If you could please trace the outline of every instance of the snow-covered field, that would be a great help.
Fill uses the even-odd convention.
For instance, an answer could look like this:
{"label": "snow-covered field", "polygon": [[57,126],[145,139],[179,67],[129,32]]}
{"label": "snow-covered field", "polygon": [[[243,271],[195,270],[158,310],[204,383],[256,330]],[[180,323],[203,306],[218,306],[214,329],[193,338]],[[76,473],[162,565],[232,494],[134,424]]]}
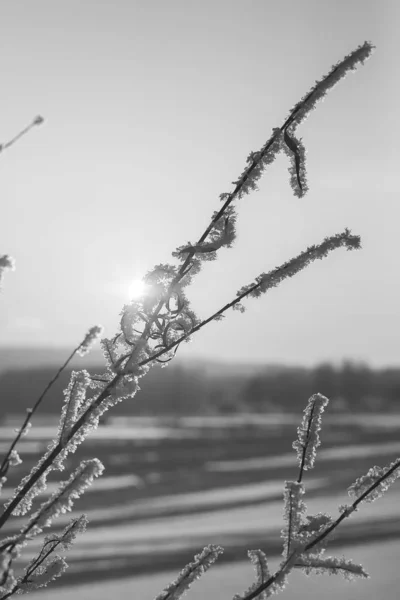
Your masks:
{"label": "snow-covered field", "polygon": [[[70,567],[61,579],[33,597],[37,600],[54,598],[58,600],[115,598],[151,600],[204,545],[211,543],[223,546],[227,552],[214,567],[189,593],[188,598],[220,600],[245,590],[252,582],[252,566],[246,559],[246,549],[262,548],[270,558],[276,556],[271,566],[277,566],[281,547],[280,532],[282,528],[282,495],[284,480],[297,477],[296,457],[290,449],[296,427],[293,417],[257,422],[252,414],[241,420],[236,416],[228,420],[187,418],[174,424],[144,422],[111,424],[97,430],[85,445],[89,456],[98,456],[106,465],[105,473],[76,504],[72,513],[61,515],[55,524],[59,530],[73,517],[86,512],[90,521],[87,532],[78,538],[66,556]],[[339,527],[335,545],[328,546],[327,554],[346,556],[363,565],[373,579],[352,585],[338,577],[306,577],[300,573],[293,573],[292,584],[281,597],[294,598],[332,598],[341,593],[344,600],[363,598],[400,599],[397,589],[400,553],[400,486],[396,484],[379,502],[364,505]],[[392,414],[376,420],[355,415],[342,423],[339,416],[333,416],[330,427],[326,418],[315,470],[306,476],[306,502],[309,514],[325,512],[337,517],[337,507],[349,501],[345,488],[374,464],[386,465],[400,455],[400,445]],[[31,541],[22,554],[24,560],[15,564],[18,569],[37,554],[41,544],[39,538]],[[21,527],[25,518],[15,517],[3,528],[6,535]],[[43,429],[33,442],[46,446],[51,432]],[[33,465],[39,449],[22,451],[28,469],[29,460]],[[8,498],[13,491],[11,485],[4,488],[4,498]],[[71,458],[70,468],[79,460],[77,456]],[[51,481],[47,493],[56,489]]]}
{"label": "snow-covered field", "polygon": [[[306,576],[302,573],[296,572],[291,574],[288,586],[279,596],[283,600],[354,600],[399,600],[400,580],[399,570],[400,558],[400,542],[394,541],[365,546],[356,545],[336,550],[337,555],[344,555],[363,565],[365,569],[370,575],[370,579],[353,582],[349,582],[338,576]],[[108,600],[112,599],[125,600],[153,600],[160,591],[177,576],[176,570],[150,575],[96,583],[39,592],[30,595],[30,600]],[[235,594],[244,591],[252,583],[253,569],[249,561],[222,566],[216,564],[199,580],[193,584],[186,597],[190,600],[231,600]],[[271,567],[275,568],[279,562],[279,557],[274,557],[271,561]]]}

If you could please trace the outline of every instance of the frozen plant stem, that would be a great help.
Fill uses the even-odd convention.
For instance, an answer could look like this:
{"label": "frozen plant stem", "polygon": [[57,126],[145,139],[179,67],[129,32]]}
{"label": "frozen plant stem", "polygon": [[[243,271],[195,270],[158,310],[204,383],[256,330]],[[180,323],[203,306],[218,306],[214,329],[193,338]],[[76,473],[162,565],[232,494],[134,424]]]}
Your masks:
{"label": "frozen plant stem", "polygon": [[[262,162],[282,134],[292,125],[296,126],[296,118],[299,124],[315,106],[317,102],[323,99],[329,89],[335,85],[350,70],[354,69],[358,62],[362,64],[372,53],[373,47],[370,43],[366,42],[333,68],[331,72],[320,82],[294,107],[286,120],[280,128],[275,130],[273,134],[259,152],[254,153],[250,163],[239,179],[234,190],[227,197],[222,207],[215,215],[195,246],[200,246],[206,239],[215,224],[224,214],[234,199],[250,192],[246,185],[250,179],[251,188],[256,189],[255,182],[251,180],[253,175],[255,180],[261,176],[261,172],[256,174],[257,169],[262,170]],[[167,294],[171,294],[174,288],[182,279],[185,275],[195,252],[194,247],[188,254],[178,273],[171,283]],[[162,299],[146,326],[140,339],[146,339],[155,320],[166,302]]]}
{"label": "frozen plant stem", "polygon": [[[309,264],[313,260],[324,257],[329,251],[341,246],[347,246],[348,250],[359,247],[359,236],[352,236],[348,230],[343,233],[326,239],[320,245],[311,247],[297,257],[266,275],[261,276],[259,281],[255,284],[250,286],[235,299],[206,320],[194,328],[187,334],[170,346],[156,354],[149,359],[141,362],[138,366],[142,366],[168,351],[174,346],[209,322],[215,319],[218,315],[227,310],[237,303],[244,297],[260,289],[264,291],[274,286],[286,277],[292,276]],[[98,407],[107,396],[113,387],[124,375],[116,374],[94,402],[90,405],[86,411],[76,422],[67,436],[64,444],[60,441],[40,467],[20,491],[0,517],[0,528],[28,491],[51,464],[72,437],[84,423],[94,408]]]}
{"label": "frozen plant stem", "polygon": [[[233,200],[249,192],[255,185],[254,181],[261,176],[263,161],[267,155],[288,125],[295,123],[295,119],[302,115],[304,116],[314,108],[316,102],[322,98],[338,79],[338,74],[345,75],[350,63],[352,69],[359,62],[366,60],[372,52],[372,45],[367,42],[359,48],[341,62],[320,82],[306,95],[304,99],[293,108],[288,118],[280,128],[276,130],[261,150],[252,157],[249,164],[239,179],[233,192],[229,194],[222,194],[225,201],[222,207],[214,217],[196,244],[197,247],[206,239],[213,226],[225,213]],[[30,478],[8,506],[0,517],[0,527],[6,522],[14,509],[63,449],[63,445],[60,441],[53,449],[37,471],[33,473]],[[110,395],[111,391],[123,378],[124,369],[115,375],[105,386],[98,396],[76,422],[67,437],[66,444],[86,421],[92,411],[100,405],[102,401]],[[179,283],[192,267],[190,263],[195,253],[194,247],[188,253],[177,274],[169,285],[167,296],[171,294],[175,287]],[[163,296],[147,321],[136,347],[148,338],[152,327],[166,302]],[[165,348],[140,362],[139,366],[143,366],[153,361],[166,352]],[[135,349],[131,355],[125,356],[118,362],[129,359],[124,366],[125,370],[129,367],[135,354]],[[214,319],[219,314],[230,307],[230,303],[204,322],[202,326]],[[255,283],[253,288],[246,290],[249,294],[257,288]],[[178,342],[174,342],[169,348],[177,346]],[[241,298],[237,298],[233,303],[236,304]],[[192,333],[198,330],[194,328]],[[182,339],[189,337],[185,335]]]}
{"label": "frozen plant stem", "polygon": [[7,464],[12,451],[15,447],[26,429],[28,424],[44,398],[47,393],[52,386],[57,380],[63,371],[67,366],[75,354],[79,346],[73,350],[73,351],[62,366],[59,369],[55,375],[47,385],[37,400],[33,408],[26,409],[27,411],[27,415],[16,437],[12,443],[7,453],[2,462],[0,469],[0,474],[3,475],[7,472]]}
{"label": "frozen plant stem", "polygon": [[[0,517],[0,529],[8,519],[13,511],[31,488],[43,474],[53,462],[68,442],[84,423],[91,409],[88,409],[75,424],[68,435],[66,444],[59,442],[54,448],[38,470],[32,474],[29,480],[7,507]],[[108,395],[109,391],[114,383],[121,376],[117,375],[116,376],[93,403],[92,408],[99,405]]]}
{"label": "frozen plant stem", "polygon": [[140,367],[152,361],[177,346],[183,341],[195,333],[208,323],[216,319],[229,309],[234,307],[239,304],[241,300],[248,296],[257,296],[271,288],[277,286],[283,279],[292,277],[314,260],[323,258],[330,251],[341,246],[346,246],[348,250],[360,248],[360,240],[359,236],[353,236],[348,229],[343,234],[339,234],[326,239],[320,245],[311,247],[298,256],[270,272],[259,276],[256,283],[246,286],[238,292],[238,296],[209,317],[194,327],[187,333],[183,335],[168,346],[162,350],[154,354],[148,359],[139,363]]}
{"label": "frozen plant stem", "polygon": [[400,460],[396,460],[393,465],[376,481],[358,498],[354,501],[352,505],[345,510],[341,514],[332,525],[331,525],[316,538],[306,546],[305,550],[307,551],[311,549],[325,538],[346,518],[357,509],[358,505],[363,501],[387,479],[400,468]]}
{"label": "frozen plant stem", "polygon": [[359,503],[360,503],[383,482],[398,469],[400,469],[400,460],[397,460],[387,472],[385,473],[372,485],[346,510],[340,515],[332,525],[327,528],[313,540],[302,548],[298,548],[292,552],[281,566],[279,570],[266,581],[252,592],[244,596],[242,600],[253,600],[258,597],[261,593],[269,588],[280,579],[282,578],[290,565],[296,566],[295,562],[299,555],[304,552],[308,552],[323,540],[347,517],[354,511],[356,510]]}
{"label": "frozen plant stem", "polygon": [[4,144],[0,144],[0,152],[6,149],[7,149],[15,143],[19,139],[25,135],[34,127],[43,123],[44,121],[43,117],[39,116],[35,117],[31,123],[21,131],[13,138],[11,140]]}
{"label": "frozen plant stem", "polygon": [[90,347],[102,333],[103,329],[101,326],[95,326],[89,330],[84,339],[71,353],[64,363],[47,385],[37,400],[33,408],[26,409],[27,415],[23,423],[2,462],[0,469],[0,477],[4,476],[7,473],[9,465],[9,460],[12,452],[20,439],[28,430],[28,426],[32,417],[38,408],[47,393],[76,354],[79,353],[84,356]]}
{"label": "frozen plant stem", "polygon": [[[200,321],[191,310],[183,289],[199,271],[203,260],[213,260],[221,246],[230,247],[235,237],[235,211],[231,203],[258,188],[256,183],[267,166],[273,162],[279,152],[284,151],[290,159],[290,183],[296,196],[303,197],[308,189],[305,171],[305,146],[295,135],[296,128],[340,79],[371,56],[373,46],[367,41],[338,64],[294,107],[281,127],[275,128],[269,139],[258,152],[251,152],[247,159],[247,165],[237,181],[232,192],[221,194],[222,208],[213,215],[210,223],[196,244],[189,243],[179,248],[172,255],[183,263],[178,267],[170,265],[158,265],[146,275],[146,283],[152,283],[152,293],[123,308],[120,331],[112,340],[101,340],[108,366],[103,376],[89,377],[85,370],[73,375],[61,417],[59,433],[44,456],[21,483],[0,517],[0,529],[12,514],[26,514],[31,508],[33,499],[45,486],[47,475],[53,469],[63,470],[62,462],[69,452],[73,452],[92,428],[97,426],[100,415],[117,401],[135,396],[139,378],[145,375],[150,365],[163,356],[172,359],[170,352],[211,321],[219,319],[230,308],[244,310],[239,301],[246,297],[257,297],[308,266],[312,261],[325,257],[331,250],[344,246],[349,250],[360,248],[360,238],[347,231],[330,237],[269,272],[260,274],[254,282],[240,289],[236,297],[207,319]],[[289,572],[296,566],[307,568],[324,568],[336,573],[340,569],[359,575],[366,575],[357,565],[332,560],[328,563],[318,555],[318,561],[308,562],[309,556],[304,554],[321,542],[374,489],[386,480],[390,481],[400,464],[399,460],[358,498],[336,521],[324,514],[305,518],[305,506],[300,499],[305,490],[302,483],[303,471],[312,467],[318,442],[317,428],[311,426],[315,416],[313,406],[307,424],[300,427],[297,448],[300,453],[300,474],[297,482],[287,482],[285,513],[289,533],[284,546],[284,560],[276,573],[270,577],[265,555],[260,551],[249,551],[258,568],[257,583],[239,600],[252,600],[268,589],[262,600],[282,587]],[[159,600],[178,600],[193,579],[200,575],[220,554],[220,547],[208,546],[181,574],[179,579],[158,596]],[[21,532],[22,537],[42,529],[65,508],[61,496],[56,494]],[[85,342],[76,348],[46,388],[25,420],[19,435],[25,430],[31,416],[75,353],[86,352]],[[57,559],[48,567],[50,575],[59,577],[66,564]],[[33,123],[0,149],[8,147],[43,119],[38,116]],[[17,551],[19,539],[5,540],[0,549],[4,553],[10,547]],[[46,573],[40,571],[36,580],[28,583],[32,586],[47,585]],[[71,501],[75,495],[74,476],[65,485]],[[359,491],[367,480],[381,472],[376,471],[355,484]],[[92,465],[98,475],[102,473],[103,467],[95,458]],[[324,403],[326,399],[317,393],[310,401]],[[86,397],[88,388],[100,390],[94,397]],[[81,386],[71,392],[75,382]],[[8,453],[9,458],[19,436]],[[24,587],[22,591],[33,589]]]}

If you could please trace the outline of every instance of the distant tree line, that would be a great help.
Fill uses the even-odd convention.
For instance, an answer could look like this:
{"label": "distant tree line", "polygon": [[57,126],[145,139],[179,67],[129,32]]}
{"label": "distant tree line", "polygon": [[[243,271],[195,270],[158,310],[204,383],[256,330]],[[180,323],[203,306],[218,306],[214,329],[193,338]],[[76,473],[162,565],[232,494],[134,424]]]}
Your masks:
{"label": "distant tree line", "polygon": [[329,397],[331,410],[358,412],[365,411],[378,412],[382,410],[396,411],[400,409],[400,368],[373,369],[364,364],[359,364],[349,361],[344,361],[341,365],[336,367],[329,363],[324,363],[312,368],[283,368],[273,373],[261,373],[251,378],[242,394],[245,404],[255,410],[271,410],[275,411],[281,408],[288,410],[296,409],[304,399],[317,392]]}
{"label": "distant tree line", "polygon": [[[239,372],[223,370],[220,374],[209,375],[202,367],[169,366],[165,369],[153,368],[141,383],[141,390],[132,401],[125,401],[113,408],[113,416],[124,415],[209,414],[243,411],[262,412],[298,412],[308,398],[317,391],[330,399],[331,410],[358,412],[400,411],[400,368],[373,369],[364,364],[345,361],[339,367],[325,362],[313,368],[297,367],[267,367],[252,375],[245,375]],[[50,367],[26,370],[10,370],[0,375],[0,393],[1,399],[0,420],[8,414],[21,413],[32,405],[54,373]],[[57,382],[43,402],[41,413],[59,415],[63,400],[63,390],[67,387],[71,372],[67,370]]]}

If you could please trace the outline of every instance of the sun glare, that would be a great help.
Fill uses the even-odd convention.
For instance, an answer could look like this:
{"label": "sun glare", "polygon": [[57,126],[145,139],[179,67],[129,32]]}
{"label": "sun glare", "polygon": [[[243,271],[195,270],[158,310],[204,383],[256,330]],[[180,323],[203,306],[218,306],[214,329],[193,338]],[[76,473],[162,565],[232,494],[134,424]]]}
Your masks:
{"label": "sun glare", "polygon": [[135,279],[130,284],[128,292],[130,299],[135,299],[140,297],[145,293],[147,285],[140,279]]}

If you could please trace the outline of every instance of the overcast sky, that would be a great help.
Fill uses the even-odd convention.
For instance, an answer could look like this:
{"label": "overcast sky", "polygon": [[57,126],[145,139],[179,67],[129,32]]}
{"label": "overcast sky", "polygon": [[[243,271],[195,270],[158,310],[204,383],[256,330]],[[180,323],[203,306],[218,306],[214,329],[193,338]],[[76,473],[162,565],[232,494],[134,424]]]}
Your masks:
{"label": "overcast sky", "polygon": [[367,39],[378,47],[370,60],[335,87],[298,130],[307,149],[309,192],[303,200],[293,196],[289,183],[287,158],[282,154],[263,176],[259,191],[238,201],[237,241],[233,249],[220,251],[218,261],[207,263],[188,292],[197,313],[204,318],[234,297],[237,290],[261,272],[274,268],[311,245],[348,227],[362,238],[363,250],[354,253],[338,250],[259,299],[246,301],[246,314],[231,312],[223,322],[210,324],[178,351],[184,356],[246,361],[309,364],[346,358],[367,361],[374,366],[400,363],[399,125],[400,79],[399,52],[400,2],[394,1],[354,0],[200,0],[84,0],[15,0],[0,2],[0,43],[1,107],[0,142],[5,143],[40,113],[47,120],[0,156],[0,253],[15,256],[18,270],[6,274],[0,298],[0,344],[5,345],[75,346],[90,326],[101,322],[109,338],[115,333],[121,308],[128,299],[129,283],[157,263],[173,262],[170,252],[185,242],[198,240],[214,210],[220,209],[219,193],[231,191],[250,151],[260,149],[274,127],[281,125],[291,107],[339,60]]}

